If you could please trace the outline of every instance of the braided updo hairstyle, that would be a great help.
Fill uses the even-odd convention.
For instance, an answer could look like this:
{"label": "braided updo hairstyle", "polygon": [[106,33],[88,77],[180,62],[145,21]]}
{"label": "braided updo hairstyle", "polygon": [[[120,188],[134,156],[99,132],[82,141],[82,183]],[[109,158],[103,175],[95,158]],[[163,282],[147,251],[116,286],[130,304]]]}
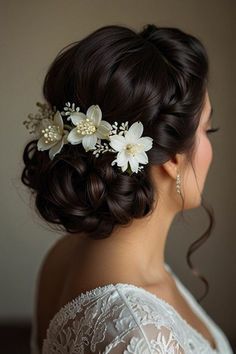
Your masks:
{"label": "braided updo hairstyle", "polygon": [[[154,195],[155,191],[150,172],[151,165],[161,165],[178,153],[185,153],[190,162],[193,156],[195,145],[195,135],[203,108],[208,79],[208,59],[206,51],[199,39],[176,28],[158,27],[149,23],[139,32],[123,26],[111,25],[99,28],[81,40],[71,43],[60,51],[48,69],[43,85],[43,96],[51,107],[55,106],[61,112],[66,102],[74,102],[84,113],[91,104],[98,104],[102,112],[102,118],[112,124],[116,121],[120,124],[129,120],[129,126],[136,121],[141,121],[144,128],[143,135],[153,137],[153,148],[147,151],[148,163],[141,172],[131,174],[121,173],[117,166],[111,166],[111,162],[114,158],[114,153],[108,151],[97,158],[90,151],[86,152],[81,144],[75,145],[65,144],[60,152],[51,161],[47,151],[37,151],[37,140],[28,141],[23,153],[24,167],[21,178],[23,184],[30,188],[35,200],[36,209],[45,220],[70,233],[82,233],[94,239],[109,237],[114,227],[128,224],[133,218],[141,218],[152,212],[154,205]],[[191,245],[188,252],[188,263],[193,270],[189,256],[210,234],[214,219],[212,211],[202,204],[210,217],[210,225],[202,237]],[[204,277],[200,276],[203,281],[208,284]],[[198,272],[194,270],[195,275],[199,276]]]}

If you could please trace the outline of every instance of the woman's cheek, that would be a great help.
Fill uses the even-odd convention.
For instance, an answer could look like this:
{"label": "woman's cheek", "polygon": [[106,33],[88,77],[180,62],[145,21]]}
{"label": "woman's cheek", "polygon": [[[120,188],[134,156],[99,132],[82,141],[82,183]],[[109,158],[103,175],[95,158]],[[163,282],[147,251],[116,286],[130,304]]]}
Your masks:
{"label": "woman's cheek", "polygon": [[213,152],[211,143],[208,136],[206,132],[202,132],[204,133],[201,133],[200,140],[198,148],[197,155],[196,167],[198,171],[198,175],[202,185],[202,189],[203,189],[203,185],[207,176],[208,171],[211,163],[212,162]]}

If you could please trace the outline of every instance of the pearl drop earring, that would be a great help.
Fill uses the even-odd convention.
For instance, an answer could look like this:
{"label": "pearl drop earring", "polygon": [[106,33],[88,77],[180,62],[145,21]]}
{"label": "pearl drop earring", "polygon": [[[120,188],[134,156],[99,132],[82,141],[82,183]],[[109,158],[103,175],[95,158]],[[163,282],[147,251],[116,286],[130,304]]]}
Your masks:
{"label": "pearl drop earring", "polygon": [[176,177],[176,189],[178,194],[180,194],[181,193],[180,188],[181,181],[180,178],[180,174],[178,173]]}

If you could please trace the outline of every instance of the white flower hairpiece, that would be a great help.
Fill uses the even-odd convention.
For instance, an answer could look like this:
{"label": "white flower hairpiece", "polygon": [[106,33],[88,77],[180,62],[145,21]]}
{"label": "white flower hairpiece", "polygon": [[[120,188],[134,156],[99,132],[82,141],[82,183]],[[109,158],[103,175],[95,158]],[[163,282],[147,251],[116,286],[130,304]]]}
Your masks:
{"label": "white flower hairpiece", "polygon": [[[119,128],[117,121],[112,124],[102,119],[102,113],[99,105],[91,105],[87,110],[86,114],[80,112],[80,107],[75,107],[74,103],[67,102],[62,112],[56,111],[55,106],[52,110],[48,105],[38,102],[36,103],[40,108],[40,113],[35,115],[29,114],[28,117],[30,119],[23,122],[27,129],[32,129],[31,133],[35,133],[38,137],[37,147],[39,151],[48,150],[50,159],[60,152],[64,144],[70,144],[75,145],[81,142],[86,152],[92,150],[94,155],[97,157],[102,153],[109,151],[117,153],[116,158],[111,162],[112,167],[115,163],[121,168],[122,172],[128,171],[130,173],[134,172],[137,173],[144,168],[138,164],[148,164],[148,158],[146,152],[152,148],[153,140],[151,137],[141,137],[143,130],[143,125],[140,121],[134,122],[128,130],[128,121],[121,123]],[[73,126],[64,123],[62,117],[68,115],[67,120],[72,122]],[[101,140],[109,140],[107,143]]]}

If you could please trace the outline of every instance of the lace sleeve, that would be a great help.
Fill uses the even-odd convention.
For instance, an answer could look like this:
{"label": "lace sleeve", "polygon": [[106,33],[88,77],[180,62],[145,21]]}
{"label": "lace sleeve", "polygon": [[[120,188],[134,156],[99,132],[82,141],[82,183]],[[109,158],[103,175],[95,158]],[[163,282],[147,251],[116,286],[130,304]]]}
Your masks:
{"label": "lace sleeve", "polygon": [[166,354],[185,354],[187,353],[183,348],[176,337],[173,331],[164,326],[159,327],[159,329],[155,323],[150,324],[146,325],[140,324],[138,328],[133,329],[127,333],[125,337],[123,337],[122,341],[113,339],[111,339],[111,343],[107,345],[102,353],[121,354],[157,354],[161,353]]}
{"label": "lace sleeve", "polygon": [[116,289],[111,285],[86,293],[80,300],[80,302],[74,301],[70,303],[60,310],[51,322],[47,333],[47,337],[44,341],[42,354],[48,354],[59,353],[64,354],[71,353],[92,354],[90,353],[109,354],[158,354],[184,354],[188,352],[185,348],[186,344],[185,332],[179,323],[175,321],[172,313],[162,304],[157,303],[149,297],[145,298],[143,293],[135,289],[130,293],[124,293],[120,287]]}
{"label": "lace sleeve", "polygon": [[77,353],[89,354],[93,353],[106,354],[161,354],[185,354],[188,352],[183,349],[174,332],[165,326],[161,326],[154,323],[140,323],[136,326],[126,318],[94,324],[94,327],[90,326],[83,327],[81,320],[82,319],[77,316],[65,326],[59,329],[56,336],[53,336],[44,343],[43,354],[62,353],[60,354]]}

